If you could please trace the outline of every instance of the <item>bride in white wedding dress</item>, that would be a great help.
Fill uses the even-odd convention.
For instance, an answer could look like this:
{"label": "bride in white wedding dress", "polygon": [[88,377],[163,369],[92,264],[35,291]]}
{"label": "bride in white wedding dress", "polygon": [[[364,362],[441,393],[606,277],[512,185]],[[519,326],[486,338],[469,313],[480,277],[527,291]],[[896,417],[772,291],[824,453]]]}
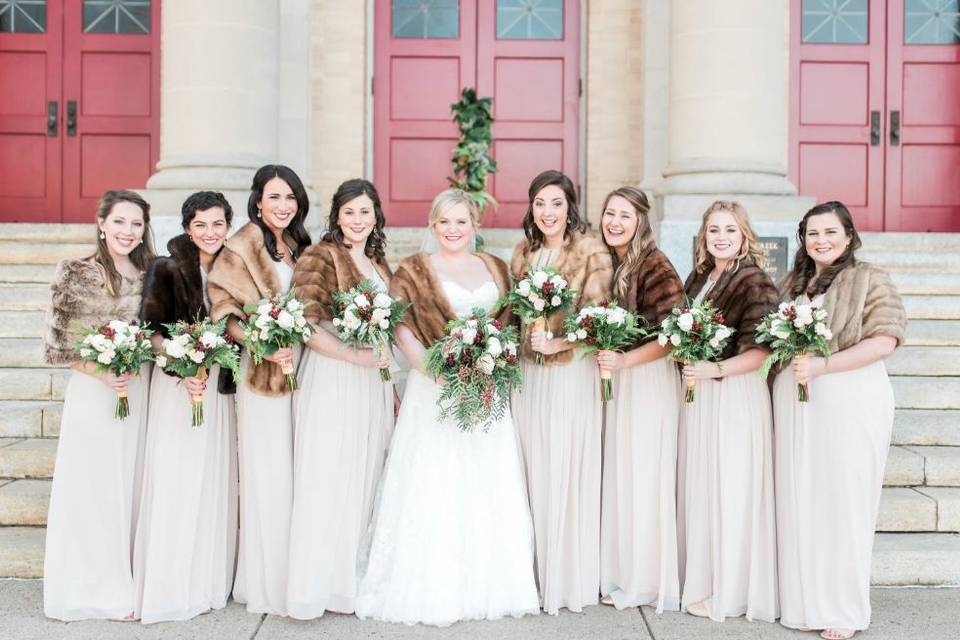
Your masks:
{"label": "bride in white wedding dress", "polygon": [[[370,545],[356,603],[356,614],[361,618],[445,626],[460,620],[489,619],[540,612],[533,569],[533,532],[515,429],[509,413],[486,431],[460,432],[454,422],[437,420],[440,385],[423,373],[421,364],[411,371],[399,414],[375,510]],[[446,321],[467,315],[476,307],[490,310],[509,284],[507,265],[487,253],[470,254],[476,232],[476,208],[462,191],[448,190],[434,200],[429,222],[440,249],[434,254],[419,253],[402,261],[391,283],[391,295],[413,303],[397,333],[399,346],[411,363],[422,363],[426,347],[444,336]]]}

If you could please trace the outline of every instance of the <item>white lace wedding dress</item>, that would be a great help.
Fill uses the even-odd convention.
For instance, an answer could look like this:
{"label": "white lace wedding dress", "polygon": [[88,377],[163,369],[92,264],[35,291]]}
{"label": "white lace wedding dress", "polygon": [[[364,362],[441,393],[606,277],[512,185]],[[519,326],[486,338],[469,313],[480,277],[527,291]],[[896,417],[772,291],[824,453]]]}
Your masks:
{"label": "white lace wedding dress", "polygon": [[[415,370],[411,371],[378,496],[366,569],[360,587],[355,611],[359,617],[411,624],[420,623],[445,626],[460,620],[489,619],[540,612],[533,569],[533,532],[515,429],[510,414],[486,431],[460,432],[454,423],[437,419],[437,402],[441,387]],[[489,281],[472,292],[450,281],[442,284],[454,312],[465,317],[474,307],[491,308],[499,296],[494,282]]]}

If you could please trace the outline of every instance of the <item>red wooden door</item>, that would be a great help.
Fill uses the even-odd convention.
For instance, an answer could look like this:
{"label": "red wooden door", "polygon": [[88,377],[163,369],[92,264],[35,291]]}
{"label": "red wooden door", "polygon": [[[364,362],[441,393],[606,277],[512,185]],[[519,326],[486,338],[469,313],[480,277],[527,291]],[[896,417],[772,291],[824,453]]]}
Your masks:
{"label": "red wooden door", "polygon": [[538,4],[515,0],[377,0],[375,4],[374,117],[374,175],[390,225],[424,226],[433,197],[447,186],[446,178],[451,175],[450,158],[459,133],[450,119],[450,105],[458,100],[462,87],[475,86],[481,96],[494,97],[494,144],[491,154],[498,163],[498,171],[487,186],[501,204],[496,211],[487,211],[485,226],[517,226],[526,208],[526,192],[530,179],[545,168],[558,168],[577,178],[578,115],[579,9],[577,0],[542,0]]}
{"label": "red wooden door", "polygon": [[160,1],[130,2],[128,7],[98,3],[67,2],[65,10],[63,96],[65,115],[63,190],[63,221],[90,221],[100,196],[105,190],[121,188],[143,188],[159,157],[159,65]]}
{"label": "red wooden door", "polygon": [[896,231],[960,231],[960,6],[956,0],[888,0],[888,31],[887,88],[886,229]]}
{"label": "red wooden door", "polygon": [[859,230],[879,230],[883,228],[884,167],[884,143],[881,130],[884,113],[884,79],[885,35],[884,12],[867,6],[867,2],[836,2],[832,0],[792,0],[791,5],[791,37],[790,176],[801,194],[814,196],[821,200],[841,200],[849,207]]}
{"label": "red wooden door", "polygon": [[62,38],[62,4],[58,1],[39,6],[0,4],[0,221],[14,220],[28,222],[59,220],[61,171],[61,135],[60,119]]}
{"label": "red wooden door", "polygon": [[[86,222],[92,219],[99,196],[109,188],[144,188],[159,156],[159,54],[160,0],[47,0],[28,3],[0,2],[0,215],[0,222]],[[31,13],[43,13],[46,19],[34,25],[21,21]],[[37,33],[6,32],[28,28],[27,24]],[[10,16],[16,14],[21,22],[15,24]]]}

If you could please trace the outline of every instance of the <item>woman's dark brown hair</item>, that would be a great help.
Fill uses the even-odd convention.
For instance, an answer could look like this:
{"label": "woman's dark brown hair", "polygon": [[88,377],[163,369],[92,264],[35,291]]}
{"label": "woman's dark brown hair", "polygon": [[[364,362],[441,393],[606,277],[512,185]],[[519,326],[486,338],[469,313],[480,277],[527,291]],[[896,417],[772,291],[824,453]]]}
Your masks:
{"label": "woman's dark brown hair", "polygon": [[[144,230],[141,243],[129,253],[130,261],[142,272],[145,272],[155,258],[152,231],[150,225],[150,206],[137,192],[126,190],[111,190],[104,193],[99,203],[97,214],[98,221],[102,223],[109,217],[115,205],[121,202],[129,202],[140,208],[143,214]],[[115,265],[108,248],[105,236],[97,226],[97,248],[91,258],[104,272],[106,288],[110,296],[117,297],[121,291],[122,277]]]}
{"label": "woman's dark brown hair", "polygon": [[373,209],[375,216],[375,225],[367,239],[364,251],[365,255],[372,260],[381,261],[385,260],[385,252],[386,240],[384,232],[385,220],[380,199],[377,190],[371,182],[358,178],[343,182],[332,197],[327,229],[321,240],[350,248],[344,237],[342,230],[339,224],[339,213],[341,208],[350,201],[362,195],[369,197],[373,204]]}
{"label": "woman's dark brown hair", "polygon": [[565,240],[571,238],[574,233],[585,233],[587,229],[586,222],[581,218],[577,202],[577,196],[575,187],[571,179],[560,171],[552,170],[547,170],[536,176],[531,183],[528,192],[528,208],[522,223],[524,232],[531,252],[539,250],[544,240],[544,235],[536,225],[533,215],[533,204],[537,194],[547,186],[556,185],[564,192],[568,207],[564,235]]}
{"label": "woman's dark brown hair", "polygon": [[[862,243],[849,211],[843,203],[838,201],[831,201],[814,206],[804,215],[798,226],[797,237],[799,246],[795,256],[793,267],[783,288],[793,299],[806,293],[810,298],[825,292],[840,271],[856,263],[855,251],[861,247]],[[808,220],[812,217],[832,213],[836,215],[850,241],[843,253],[816,278],[816,263],[808,254],[805,247],[805,238]]]}
{"label": "woman's dark brown hair", "polygon": [[248,201],[248,216],[251,222],[260,227],[263,233],[265,247],[273,260],[277,263],[283,259],[277,249],[276,236],[259,214],[257,204],[262,200],[265,186],[272,178],[280,178],[289,186],[297,202],[297,211],[290,223],[284,230],[283,235],[293,241],[294,245],[291,249],[291,258],[295,261],[312,242],[303,222],[309,211],[309,199],[302,182],[296,173],[286,165],[265,165],[259,169],[254,176]]}

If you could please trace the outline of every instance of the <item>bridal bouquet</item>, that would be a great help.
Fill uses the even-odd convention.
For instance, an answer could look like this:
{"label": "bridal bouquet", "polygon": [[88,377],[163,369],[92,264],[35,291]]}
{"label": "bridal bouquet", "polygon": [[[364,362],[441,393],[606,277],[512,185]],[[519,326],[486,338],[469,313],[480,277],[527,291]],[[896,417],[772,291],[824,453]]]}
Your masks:
{"label": "bridal bouquet", "polygon": [[[135,321],[113,320],[101,327],[86,329],[82,338],[76,344],[82,361],[95,363],[97,373],[111,373],[118,376],[128,373],[138,374],[142,365],[153,360],[152,345],[150,339],[153,331]],[[115,419],[124,420],[129,416],[129,402],[126,391],[120,391],[115,411]]]}
{"label": "bridal bouquet", "polygon": [[426,370],[437,379],[443,378],[444,384],[438,403],[441,420],[452,417],[461,431],[467,432],[479,428],[485,432],[493,422],[500,419],[506,414],[511,390],[520,386],[522,379],[517,356],[517,330],[512,327],[504,327],[498,320],[492,319],[481,309],[476,308],[469,317],[452,321],[447,324],[448,335],[430,347],[425,354]]}
{"label": "bridal bouquet", "polygon": [[[247,316],[246,321],[240,323],[244,331],[244,343],[256,365],[262,364],[264,356],[270,356],[280,349],[292,346],[300,342],[307,342],[312,332],[303,314],[305,305],[294,296],[294,292],[291,288],[288,292],[263,300],[256,304],[246,304],[243,309]],[[284,363],[281,368],[286,377],[287,385],[290,390],[295,390],[297,386],[292,363]]]}
{"label": "bridal bouquet", "polygon": [[[687,302],[682,306],[674,308],[662,322],[657,342],[662,346],[671,345],[671,356],[674,360],[689,364],[699,361],[709,361],[718,357],[735,331],[725,326],[723,314],[714,308],[711,302],[704,300]],[[685,402],[693,402],[695,395],[695,380],[688,378],[685,384]]]}
{"label": "bridal bouquet", "polygon": [[[601,350],[619,351],[631,346],[644,334],[636,316],[613,302],[602,302],[598,305],[584,307],[579,313],[565,318],[564,327],[567,342],[582,344],[581,356]],[[603,403],[613,398],[612,383],[612,371],[600,367],[601,397]]]}
{"label": "bridal bouquet", "polygon": [[[572,305],[576,297],[576,291],[570,288],[567,282],[560,273],[549,267],[535,269],[531,267],[527,272],[521,274],[503,300],[521,320],[525,325],[531,325],[533,331],[544,331],[547,317]],[[536,364],[543,364],[542,353],[536,352]],[[553,338],[549,333],[547,338]]]}
{"label": "bridal bouquet", "polygon": [[[800,304],[792,302],[781,303],[778,309],[764,317],[758,325],[756,331],[756,340],[758,344],[769,343],[772,352],[764,361],[760,369],[760,376],[765,379],[773,366],[786,363],[794,358],[807,358],[812,353],[818,353],[827,359],[830,353],[828,341],[832,338],[832,332],[827,326],[827,313],[822,307],[823,297],[819,296],[808,304]],[[808,384],[798,384],[798,402],[808,402],[810,395]]]}
{"label": "bridal bouquet", "polygon": [[[171,337],[163,340],[161,353],[156,356],[156,364],[167,373],[181,378],[190,377],[206,380],[212,367],[217,364],[223,369],[231,371],[234,381],[238,382],[239,372],[239,347],[226,332],[227,317],[213,323],[210,319],[196,320],[193,324],[183,321],[164,325]],[[203,395],[192,395],[192,427],[199,427],[204,423],[203,404]]]}
{"label": "bridal bouquet", "polygon": [[[395,300],[381,290],[370,280],[364,279],[354,288],[333,294],[333,324],[341,341],[356,348],[372,348],[380,359],[387,351],[389,345],[395,342],[395,330],[403,318],[410,305]],[[383,381],[391,381],[391,374],[389,368],[380,368],[380,374]]]}

